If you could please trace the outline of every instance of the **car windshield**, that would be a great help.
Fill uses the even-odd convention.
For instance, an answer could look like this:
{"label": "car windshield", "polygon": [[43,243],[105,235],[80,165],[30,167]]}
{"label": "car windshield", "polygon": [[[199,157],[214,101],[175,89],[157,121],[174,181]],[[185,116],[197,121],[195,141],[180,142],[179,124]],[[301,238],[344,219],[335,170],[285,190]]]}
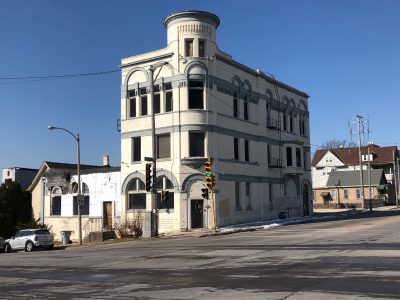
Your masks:
{"label": "car windshield", "polygon": [[49,231],[45,229],[41,229],[39,230],[35,230],[35,234],[44,235],[45,234],[49,234]]}

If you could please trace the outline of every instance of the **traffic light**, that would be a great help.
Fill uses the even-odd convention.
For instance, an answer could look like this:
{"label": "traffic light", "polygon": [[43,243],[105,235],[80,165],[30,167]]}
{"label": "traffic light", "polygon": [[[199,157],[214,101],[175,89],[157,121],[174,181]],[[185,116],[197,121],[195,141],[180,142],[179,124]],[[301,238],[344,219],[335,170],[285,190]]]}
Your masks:
{"label": "traffic light", "polygon": [[216,185],[216,181],[214,173],[211,178],[212,178],[211,185],[212,183],[212,187],[214,187]]}
{"label": "traffic light", "polygon": [[212,162],[210,158],[209,160],[204,163],[205,175],[206,179],[205,177],[206,184],[208,188],[212,188],[212,179],[213,173],[212,175],[212,170],[211,165],[212,167]]}
{"label": "traffic light", "polygon": [[169,198],[169,191],[162,191],[162,197],[161,201],[163,202],[167,202]]}
{"label": "traffic light", "polygon": [[201,190],[203,199],[207,200],[209,199],[209,195],[208,188],[204,188],[202,189]]}
{"label": "traffic light", "polygon": [[146,166],[146,180],[145,185],[146,191],[150,191],[152,187],[151,184],[151,169],[152,165],[151,163],[147,163]]}

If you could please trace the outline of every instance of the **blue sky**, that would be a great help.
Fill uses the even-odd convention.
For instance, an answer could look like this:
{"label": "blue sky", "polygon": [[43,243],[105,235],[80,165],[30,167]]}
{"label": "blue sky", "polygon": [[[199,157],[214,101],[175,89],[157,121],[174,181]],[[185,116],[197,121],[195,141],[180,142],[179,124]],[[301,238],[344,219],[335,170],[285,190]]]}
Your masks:
{"label": "blue sky", "polygon": [[[217,33],[217,41],[220,49],[232,55],[234,59],[250,67],[274,74],[277,79],[308,93],[311,122],[311,141],[313,149],[331,139],[349,139],[348,120],[355,120],[355,114],[369,115],[371,135],[369,139],[380,145],[394,145],[400,141],[399,131],[397,126],[400,76],[400,1],[394,0],[343,0],[331,1],[326,0],[236,1],[232,0],[208,1],[125,1],[80,1],[76,0],[64,1],[43,0],[33,1],[0,1],[0,78],[72,74],[117,70],[122,58],[166,47],[166,32],[162,22],[167,15],[180,10],[194,9],[209,11],[219,16],[221,23]],[[2,126],[0,133],[0,168],[17,166],[39,168],[43,160],[76,163],[75,142],[64,132],[47,130],[48,125],[63,127],[81,135],[82,164],[101,164],[102,155],[109,154],[112,165],[120,165],[120,136],[116,129],[116,121],[120,116],[120,72],[115,72],[100,76],[86,76],[53,80],[0,80],[0,118]]]}

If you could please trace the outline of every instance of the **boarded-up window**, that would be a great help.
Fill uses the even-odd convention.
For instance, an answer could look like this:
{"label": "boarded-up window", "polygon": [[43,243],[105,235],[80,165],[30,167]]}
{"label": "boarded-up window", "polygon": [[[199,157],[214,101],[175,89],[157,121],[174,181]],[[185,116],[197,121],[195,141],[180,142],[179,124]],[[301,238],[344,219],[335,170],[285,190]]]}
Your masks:
{"label": "boarded-up window", "polygon": [[164,158],[169,158],[171,157],[170,140],[170,134],[164,134],[162,135],[158,135],[157,138],[157,159]]}
{"label": "boarded-up window", "polygon": [[146,209],[146,193],[136,193],[132,194],[129,194],[128,197],[128,209]]}

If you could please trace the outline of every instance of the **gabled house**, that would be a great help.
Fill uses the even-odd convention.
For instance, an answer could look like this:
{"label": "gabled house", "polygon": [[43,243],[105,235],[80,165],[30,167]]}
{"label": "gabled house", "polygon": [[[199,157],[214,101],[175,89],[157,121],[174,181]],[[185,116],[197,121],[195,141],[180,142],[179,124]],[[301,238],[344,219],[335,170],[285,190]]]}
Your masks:
{"label": "gabled house", "polygon": [[[359,150],[357,146],[348,148],[343,147],[332,149],[322,149],[315,152],[312,162],[312,175],[313,195],[317,197],[316,191],[327,188],[328,178],[335,172],[345,172],[358,170],[358,174],[360,174]],[[361,161],[363,170],[367,170],[369,162],[372,170],[382,170],[388,184],[387,188],[387,203],[392,204],[396,203],[396,182],[398,178],[398,165],[399,153],[396,146],[381,147],[370,142],[368,145],[361,148]],[[364,193],[366,199],[368,194]],[[315,197],[314,201],[318,201]],[[368,155],[369,148],[369,157]]]}
{"label": "gabled house", "polygon": [[1,183],[3,184],[7,184],[9,182],[18,182],[20,185],[22,190],[26,190],[29,185],[30,185],[38,170],[36,169],[17,167],[11,167],[9,168],[3,168],[2,171],[2,179]]}
{"label": "gabled house", "polygon": [[[314,208],[339,207],[362,207],[360,176],[360,171],[336,171],[329,174],[325,187],[315,188],[313,191],[315,195],[314,200]],[[388,198],[394,196],[389,194],[387,181],[382,169],[373,169],[370,173],[370,180],[369,177],[368,171],[363,171],[364,194],[366,199],[365,206],[369,208],[369,199],[372,199],[372,206],[381,206],[387,204]],[[369,195],[369,182],[371,182],[371,195]]]}
{"label": "gabled house", "polygon": [[[61,236],[60,232],[64,230],[72,231],[71,240],[77,240],[79,235],[78,226],[78,207],[77,203],[78,183],[76,168],[76,164],[72,164],[52,162],[44,162],[32,182],[28,189],[32,194],[32,203],[33,217],[40,220],[41,223],[49,226],[54,234],[56,240],[60,240]],[[102,166],[92,165],[81,165],[81,191],[84,196],[84,204],[81,208],[83,238],[87,237],[90,232],[111,228],[119,220],[120,212],[120,167],[111,167],[107,165]]]}

